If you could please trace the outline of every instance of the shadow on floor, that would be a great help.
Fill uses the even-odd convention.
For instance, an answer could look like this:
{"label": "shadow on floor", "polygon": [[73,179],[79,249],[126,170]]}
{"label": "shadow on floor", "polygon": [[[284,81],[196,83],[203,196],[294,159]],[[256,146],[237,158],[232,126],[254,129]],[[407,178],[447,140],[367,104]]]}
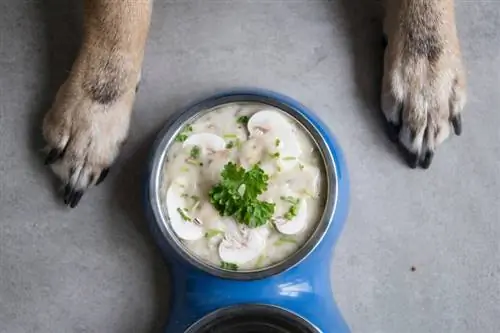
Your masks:
{"label": "shadow on floor", "polygon": [[150,329],[143,332],[158,333],[165,323],[169,312],[170,288],[170,279],[167,266],[155,244],[155,241],[150,232],[143,205],[145,204],[142,196],[144,191],[144,182],[146,171],[147,161],[154,141],[159,130],[157,130],[138,146],[132,154],[117,163],[122,166],[114,180],[115,187],[113,190],[113,201],[117,203],[119,209],[123,210],[126,215],[133,221],[136,231],[144,238],[150,252],[151,266],[154,271],[154,295],[153,293],[155,308],[154,321],[151,325]]}
{"label": "shadow on floor", "polygon": [[350,53],[352,55],[353,77],[357,87],[357,97],[362,103],[363,107],[358,110],[375,135],[376,139],[390,151],[395,152],[393,145],[387,139],[385,132],[385,120],[380,109],[380,96],[383,71],[383,52],[382,37],[383,7],[379,0],[340,0],[323,2],[327,11],[337,11],[335,18],[341,18],[340,22],[334,21],[334,25],[340,26],[340,30],[345,32],[349,41]]}
{"label": "shadow on floor", "polygon": [[[31,147],[38,153],[43,146],[43,138],[41,134],[41,126],[44,115],[49,109],[59,87],[67,77],[78,51],[82,36],[82,14],[83,8],[81,0],[47,0],[42,2],[37,2],[36,6],[45,25],[45,39],[47,53],[41,57],[42,63],[40,67],[44,71],[39,75],[45,79],[40,90],[41,98],[30,122],[32,137]],[[142,192],[141,175],[148,150],[151,146],[152,140],[146,140],[142,146],[127,160],[115,179],[116,186],[113,190],[112,197],[118,201],[118,209],[122,209],[133,222],[135,228],[147,244],[148,257],[151,261],[149,267],[154,270],[154,295],[144,295],[154,297],[155,311],[152,322],[140,332],[146,333],[159,332],[165,321],[168,313],[169,287],[169,274],[166,266],[155,246],[152,238],[147,229],[143,212],[142,201],[138,199]],[[53,178],[56,187],[56,178],[47,171],[48,176]]]}
{"label": "shadow on floor", "polygon": [[[40,20],[45,25],[44,29],[45,47],[46,53],[35,59],[40,59],[41,63],[38,67],[42,71],[38,74],[43,80],[39,89],[39,97],[36,102],[29,124],[30,142],[30,146],[42,166],[44,156],[39,153],[44,146],[44,140],[42,134],[42,124],[44,115],[50,108],[59,87],[67,77],[78,51],[82,35],[82,1],[78,0],[47,0],[33,3],[40,16]],[[53,179],[54,194],[56,194],[60,184],[47,168],[46,172],[47,178]],[[57,200],[61,199],[53,197]]]}

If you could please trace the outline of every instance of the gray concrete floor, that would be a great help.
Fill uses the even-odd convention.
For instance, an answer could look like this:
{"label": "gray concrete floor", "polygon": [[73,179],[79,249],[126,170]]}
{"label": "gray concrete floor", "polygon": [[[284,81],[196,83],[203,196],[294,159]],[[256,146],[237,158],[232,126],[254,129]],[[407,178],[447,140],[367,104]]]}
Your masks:
{"label": "gray concrete floor", "polygon": [[407,169],[386,139],[378,122],[377,93],[379,88],[381,60],[380,23],[377,8],[360,0],[317,1],[160,1],[156,3],[143,74],[143,82],[136,105],[130,140],[106,183],[86,195],[77,210],[66,210],[54,194],[57,184],[42,164],[40,130],[41,118],[74,59],[80,34],[80,1],[58,0],[34,1],[4,0],[0,5],[0,329],[0,333],[49,332],[155,332],[167,313],[168,274],[147,232],[141,210],[139,177],[150,141],[165,119],[174,111],[205,95],[234,86],[255,86],[276,90],[292,96],[318,112],[340,139],[348,159],[352,181],[352,204],[350,216],[338,245],[332,269],[335,296],[353,332],[371,333],[500,332],[500,129],[500,32],[500,1],[457,1],[458,26],[469,75],[469,100],[464,118],[464,135],[443,145],[429,171]]}

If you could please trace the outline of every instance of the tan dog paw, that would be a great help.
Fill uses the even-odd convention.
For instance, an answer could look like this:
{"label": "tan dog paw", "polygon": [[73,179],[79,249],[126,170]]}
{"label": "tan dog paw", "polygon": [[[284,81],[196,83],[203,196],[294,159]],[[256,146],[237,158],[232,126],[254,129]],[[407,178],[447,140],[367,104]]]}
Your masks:
{"label": "tan dog paw", "polygon": [[46,114],[43,124],[43,134],[47,144],[47,155],[45,163],[48,164],[65,185],[64,196],[64,202],[72,208],[77,205],[86,189],[103,181],[107,174],[110,166],[117,156],[121,147],[127,136],[135,91],[135,85],[120,86],[116,78],[107,79],[102,77],[97,80],[82,80],[78,77],[71,77],[61,86],[51,110]]}
{"label": "tan dog paw", "polygon": [[433,2],[401,0],[393,0],[387,9],[384,27],[388,40],[384,58],[384,73],[382,86],[381,107],[388,124],[388,132],[391,139],[400,143],[409,166],[413,168],[420,166],[426,169],[430,166],[438,145],[446,139],[452,130],[459,136],[462,131],[462,120],[461,115],[466,99],[465,77],[455,25],[452,0]]}

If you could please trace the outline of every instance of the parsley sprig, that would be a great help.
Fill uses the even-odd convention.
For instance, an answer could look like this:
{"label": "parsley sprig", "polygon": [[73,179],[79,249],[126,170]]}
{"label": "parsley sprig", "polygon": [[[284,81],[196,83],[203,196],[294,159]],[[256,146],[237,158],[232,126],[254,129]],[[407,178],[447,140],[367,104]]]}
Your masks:
{"label": "parsley sprig", "polygon": [[209,194],[211,203],[221,216],[233,216],[237,222],[244,224],[251,228],[262,226],[272,217],[275,208],[275,204],[258,200],[258,196],[267,190],[267,186],[269,178],[267,174],[257,165],[248,170],[229,161],[224,168],[221,174],[222,178],[221,182],[212,187]]}

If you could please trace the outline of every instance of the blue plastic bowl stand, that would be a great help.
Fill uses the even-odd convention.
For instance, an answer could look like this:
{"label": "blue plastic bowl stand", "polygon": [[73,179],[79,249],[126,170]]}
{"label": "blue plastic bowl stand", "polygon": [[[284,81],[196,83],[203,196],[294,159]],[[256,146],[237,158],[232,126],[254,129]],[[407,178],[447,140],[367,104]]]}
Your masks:
{"label": "blue plastic bowl stand", "polygon": [[[180,260],[168,244],[154,219],[149,203],[149,189],[145,188],[146,212],[152,233],[162,253],[170,265],[172,278],[171,313],[164,329],[164,333],[181,333],[194,323],[211,312],[232,305],[254,303],[275,305],[291,311],[312,323],[323,333],[348,333],[349,329],[334,301],[330,279],[330,265],[335,244],[341,232],[348,214],[349,198],[349,182],[346,164],[341,148],[326,126],[309,110],[294,100],[280,94],[263,90],[236,90],[214,96],[205,101],[233,95],[241,95],[262,96],[275,99],[295,109],[307,118],[323,136],[332,153],[337,172],[337,204],[333,219],[323,240],[308,257],[296,266],[280,274],[259,280],[247,281],[224,279],[208,274]],[[149,184],[149,174],[148,172],[145,184]]]}

